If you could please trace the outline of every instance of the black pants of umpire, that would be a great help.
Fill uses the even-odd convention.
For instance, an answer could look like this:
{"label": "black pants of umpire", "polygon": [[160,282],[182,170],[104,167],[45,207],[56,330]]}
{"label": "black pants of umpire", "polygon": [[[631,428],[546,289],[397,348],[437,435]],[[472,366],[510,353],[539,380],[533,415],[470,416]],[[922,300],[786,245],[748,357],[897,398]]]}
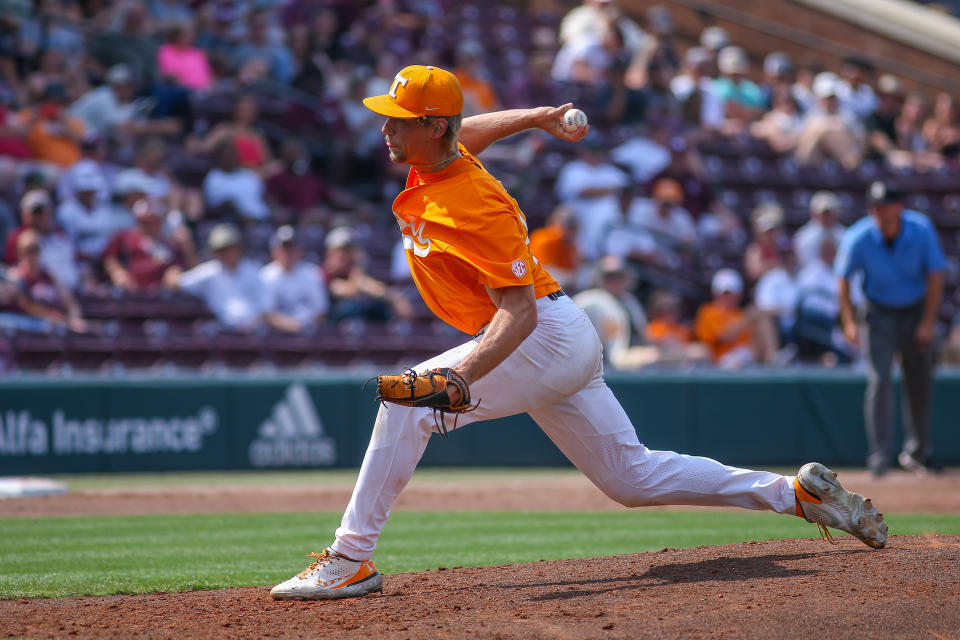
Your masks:
{"label": "black pants of umpire", "polygon": [[902,372],[903,418],[904,438],[902,451],[921,463],[925,463],[930,453],[929,424],[929,409],[932,386],[933,359],[931,345],[921,350],[915,339],[915,332],[923,313],[923,302],[905,308],[892,308],[869,303],[863,318],[863,330],[864,344],[868,358],[868,381],[864,411],[869,452],[867,463],[872,472],[882,473],[891,465],[894,455],[893,429],[894,407],[892,372],[895,355],[899,353]]}

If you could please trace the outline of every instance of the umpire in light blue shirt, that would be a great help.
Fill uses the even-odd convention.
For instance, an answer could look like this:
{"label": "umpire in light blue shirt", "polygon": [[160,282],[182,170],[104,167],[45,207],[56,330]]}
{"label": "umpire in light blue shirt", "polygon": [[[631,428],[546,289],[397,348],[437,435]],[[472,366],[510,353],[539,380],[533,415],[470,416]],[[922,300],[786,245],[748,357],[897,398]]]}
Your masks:
{"label": "umpire in light blue shirt", "polygon": [[[839,279],[841,318],[845,336],[855,344],[862,342],[868,358],[868,384],[865,399],[865,419],[869,449],[868,466],[876,476],[887,472],[893,458],[893,401],[891,373],[895,355],[899,353],[902,372],[904,441],[898,461],[903,468],[919,472],[926,470],[930,453],[929,416],[933,362],[931,344],[942,295],[943,277],[946,261],[934,226],[926,215],[904,208],[903,194],[886,183],[877,181],[870,185],[867,196],[869,213],[846,231],[838,250],[834,270]],[[859,326],[850,293],[850,278],[861,272],[867,303]]]}

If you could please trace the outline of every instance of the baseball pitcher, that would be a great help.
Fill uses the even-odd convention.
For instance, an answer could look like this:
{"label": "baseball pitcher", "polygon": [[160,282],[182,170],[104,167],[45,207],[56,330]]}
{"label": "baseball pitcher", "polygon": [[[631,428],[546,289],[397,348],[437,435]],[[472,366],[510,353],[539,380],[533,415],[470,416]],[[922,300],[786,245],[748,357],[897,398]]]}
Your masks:
{"label": "baseball pitcher", "polygon": [[815,462],[803,466],[796,477],[729,467],[711,459],[647,449],[603,378],[601,346],[592,324],[530,252],[526,220],[517,203],[474,156],[495,141],[533,127],[574,143],[584,138],[587,125],[570,132],[562,127],[562,116],[572,105],[490,113],[462,119],[463,95],[455,75],[434,66],[408,66],[397,74],[387,94],[364,99],[365,106],[386,118],[381,130],[392,162],[410,165],[405,188],[392,204],[415,283],[432,312],[473,339],[396,376],[379,376],[376,390],[382,402],[354,491],[334,540],[304,571],[271,589],[274,599],[328,599],[359,596],[382,589],[383,579],[371,559],[392,504],[409,481],[432,435],[475,422],[527,412],[576,467],[612,499],[628,507],[652,505],[724,505],[796,515],[819,525],[824,536],[832,540],[826,526],[846,531],[876,549],[885,545],[888,528],[871,502],[842,488],[833,472]]}

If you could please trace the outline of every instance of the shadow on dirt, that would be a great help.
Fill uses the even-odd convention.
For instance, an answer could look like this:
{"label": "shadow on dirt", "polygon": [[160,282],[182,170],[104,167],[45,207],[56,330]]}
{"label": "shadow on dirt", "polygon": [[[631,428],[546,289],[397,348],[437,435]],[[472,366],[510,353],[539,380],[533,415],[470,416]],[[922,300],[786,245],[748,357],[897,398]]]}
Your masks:
{"label": "shadow on dirt", "polygon": [[[548,593],[531,597],[529,601],[540,601],[559,600],[606,593],[617,590],[647,588],[670,584],[727,581],[744,581],[758,578],[769,579],[794,577],[819,573],[817,570],[793,569],[783,566],[780,562],[807,559],[824,555],[820,553],[799,553],[795,554],[773,554],[755,557],[739,558],[722,557],[698,562],[655,565],[642,574],[591,580],[575,580],[511,586],[515,588],[596,586],[591,589],[569,589],[565,591]],[[869,553],[868,549],[842,552],[848,554]]]}

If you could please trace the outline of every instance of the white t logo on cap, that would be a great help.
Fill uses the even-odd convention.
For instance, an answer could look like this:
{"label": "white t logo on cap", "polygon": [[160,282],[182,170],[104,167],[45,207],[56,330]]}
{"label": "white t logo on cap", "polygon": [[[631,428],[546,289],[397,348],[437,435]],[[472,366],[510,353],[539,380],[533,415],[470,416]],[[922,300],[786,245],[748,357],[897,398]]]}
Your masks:
{"label": "white t logo on cap", "polygon": [[405,77],[398,72],[394,80],[388,93],[389,96],[395,99],[397,98],[396,92],[399,85],[401,85],[405,88],[410,79]]}

